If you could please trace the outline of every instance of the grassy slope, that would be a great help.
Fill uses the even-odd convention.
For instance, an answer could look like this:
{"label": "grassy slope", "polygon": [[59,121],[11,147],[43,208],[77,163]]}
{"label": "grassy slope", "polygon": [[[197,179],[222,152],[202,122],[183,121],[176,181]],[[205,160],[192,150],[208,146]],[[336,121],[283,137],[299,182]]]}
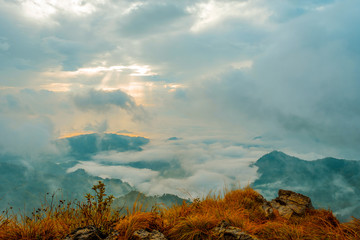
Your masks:
{"label": "grassy slope", "polygon": [[149,212],[143,212],[144,206],[136,205],[124,215],[114,213],[110,208],[112,197],[105,195],[105,187],[101,182],[93,187],[95,194],[88,194],[83,202],[67,202],[61,201],[57,204],[51,203],[51,198],[41,209],[37,209],[31,216],[18,217],[7,210],[0,217],[0,239],[62,239],[76,228],[94,224],[105,233],[109,233],[115,230],[119,233],[118,239],[129,239],[133,232],[140,229],[145,229],[149,230],[156,229],[165,234],[168,239],[180,240],[197,239],[216,239],[212,231],[223,219],[233,226],[238,227],[244,231],[260,239],[343,239],[360,239],[360,220],[356,219],[349,223],[340,223],[333,215],[331,211],[325,210],[309,210],[304,217],[293,217],[289,220],[280,217],[276,211],[272,218],[267,218],[261,209],[261,203],[258,199],[259,193],[250,188],[228,191],[222,195],[210,195],[203,199],[196,199],[191,203],[185,203],[164,209],[154,208]]}

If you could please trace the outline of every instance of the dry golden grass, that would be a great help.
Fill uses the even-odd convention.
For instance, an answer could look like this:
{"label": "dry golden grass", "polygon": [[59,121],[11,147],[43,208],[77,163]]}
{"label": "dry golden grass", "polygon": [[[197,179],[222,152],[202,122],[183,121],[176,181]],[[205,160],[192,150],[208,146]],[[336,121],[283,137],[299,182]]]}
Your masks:
{"label": "dry golden grass", "polygon": [[213,230],[217,226],[224,220],[232,226],[240,228],[244,231],[260,239],[282,240],[287,239],[295,240],[306,239],[312,240],[321,239],[336,239],[341,240],[360,239],[360,220],[355,218],[347,223],[340,223],[329,210],[308,210],[303,217],[293,217],[289,220],[282,218],[275,209],[274,217],[268,218],[261,209],[262,202],[260,194],[250,188],[239,189],[231,191],[227,191],[222,195],[209,195],[203,199],[194,199],[193,204],[185,203],[167,208],[154,207],[151,212],[145,212],[143,206],[134,204],[133,209],[129,209],[125,215],[120,215],[109,208],[114,197],[105,195],[105,187],[101,182],[93,187],[95,195],[87,194],[84,202],[68,202],[62,201],[55,207],[52,203],[37,210],[30,216],[16,217],[14,213],[4,212],[0,219],[0,239],[62,239],[76,228],[90,225],[94,225],[107,235],[115,230],[118,234],[116,238],[121,240],[130,239],[136,230],[144,229],[149,231],[157,230],[163,233],[168,239],[181,240],[218,239]]}

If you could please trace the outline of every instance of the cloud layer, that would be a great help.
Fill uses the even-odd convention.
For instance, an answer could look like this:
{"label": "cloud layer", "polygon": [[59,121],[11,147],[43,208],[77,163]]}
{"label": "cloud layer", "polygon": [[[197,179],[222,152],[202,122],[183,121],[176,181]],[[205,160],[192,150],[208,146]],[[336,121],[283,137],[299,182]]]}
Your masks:
{"label": "cloud layer", "polygon": [[221,141],[214,139],[183,139],[185,140],[151,142],[145,146],[143,151],[133,152],[118,152],[112,151],[99,153],[95,155],[88,161],[79,163],[70,170],[84,169],[89,173],[98,176],[106,176],[114,178],[119,178],[128,182],[141,191],[150,194],[161,194],[164,192],[176,194],[188,198],[189,194],[193,197],[205,195],[211,190],[222,190],[226,186],[231,187],[240,185],[245,186],[255,180],[256,176],[256,168],[248,166],[269,150],[265,148],[254,147],[248,144],[225,141]]}

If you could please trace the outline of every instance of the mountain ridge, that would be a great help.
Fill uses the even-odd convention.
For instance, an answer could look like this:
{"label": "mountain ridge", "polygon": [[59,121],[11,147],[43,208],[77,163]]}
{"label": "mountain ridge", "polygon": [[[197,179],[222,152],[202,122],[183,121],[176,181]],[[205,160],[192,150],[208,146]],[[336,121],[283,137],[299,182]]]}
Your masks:
{"label": "mountain ridge", "polygon": [[305,160],[291,156],[279,151],[273,151],[260,158],[252,165],[258,167],[257,172],[260,176],[250,185],[258,190],[267,198],[272,198],[277,189],[282,188],[295,190],[312,198],[316,207],[326,208],[330,207],[342,221],[350,219],[351,215],[360,216],[360,191],[357,186],[360,184],[360,161],[339,159],[328,157],[311,161]]}

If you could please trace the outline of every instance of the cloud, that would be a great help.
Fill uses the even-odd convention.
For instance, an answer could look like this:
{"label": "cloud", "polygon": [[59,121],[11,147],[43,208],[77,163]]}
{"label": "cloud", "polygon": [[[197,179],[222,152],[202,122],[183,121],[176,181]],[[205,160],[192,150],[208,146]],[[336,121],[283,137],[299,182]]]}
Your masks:
{"label": "cloud", "polygon": [[0,143],[0,154],[8,154],[18,156],[26,156],[28,161],[34,160],[37,155],[41,153],[52,153],[56,152],[56,148],[52,143],[53,126],[50,120],[46,118],[32,118],[28,119],[12,118],[1,116],[0,119],[0,130],[1,134]]}
{"label": "cloud", "polygon": [[77,15],[83,15],[90,14],[96,10],[96,5],[101,3],[103,1],[94,0],[96,1],[90,1],[84,4],[80,1],[67,1],[67,0],[59,2],[54,2],[50,3],[47,1],[41,1],[27,0],[21,2],[21,6],[23,11],[28,17],[33,18],[40,20],[47,19],[53,15],[60,11],[70,13]]}
{"label": "cloud", "polygon": [[103,178],[111,178],[120,179],[133,185],[137,185],[144,182],[149,181],[157,176],[157,172],[146,169],[139,169],[130,167],[118,166],[108,166],[100,165],[96,163],[92,162],[81,162],[67,171],[68,172],[73,172],[79,169],[84,169],[88,173],[92,175],[99,176]]}
{"label": "cloud", "polygon": [[[93,90],[94,94],[86,95],[88,92],[82,92],[75,96],[72,92],[57,92],[45,90],[6,88],[0,90],[0,114],[9,121],[24,123],[33,119],[47,119],[51,124],[53,129],[50,134],[52,139],[69,135],[76,133],[90,132],[116,132],[125,127],[129,129],[134,128],[130,125],[135,121],[139,124],[148,120],[147,114],[141,105],[137,105],[131,97],[121,91],[109,92],[101,91]],[[92,101],[90,98],[99,93],[100,97]],[[77,100],[79,105],[74,102]]]}
{"label": "cloud", "polygon": [[102,121],[103,122],[93,124],[89,123],[89,124],[85,126],[84,130],[87,131],[100,133],[104,133],[104,132],[109,129],[107,128],[109,127],[108,124],[107,120],[106,120]]}
{"label": "cloud", "polygon": [[149,182],[144,182],[137,187],[142,191],[152,195],[159,195],[165,192],[168,193],[177,195],[184,198],[190,198],[203,197],[211,192],[219,192],[227,186],[229,186],[231,181],[228,177],[221,174],[204,170],[199,170],[193,175],[187,178],[180,179],[168,178],[153,179]]}
{"label": "cloud", "polygon": [[[225,185],[230,186],[240,185],[244,186],[256,179],[256,168],[248,166],[262,155],[268,151],[266,147],[251,148],[247,143],[238,143],[230,141],[222,141],[218,139],[203,139],[180,139],[176,141],[167,141],[166,139],[162,141],[152,141],[143,147],[143,151],[135,152],[105,152],[99,153],[92,157],[89,161],[99,167],[103,166],[107,166],[110,172],[111,166],[127,167],[149,171],[154,174],[151,178],[143,180],[138,180],[133,186],[145,193],[154,194],[161,194],[166,192],[180,195],[184,197],[190,197],[185,193],[191,193],[194,197],[206,194],[211,190],[222,190]],[[106,173],[103,171],[97,171],[94,166],[89,173],[98,176]],[[88,169],[85,162],[76,168]],[[117,176],[123,180],[121,174]]]}
{"label": "cloud", "polygon": [[254,5],[254,1],[216,1],[212,0],[210,1],[196,3],[193,7],[188,7],[188,11],[196,16],[196,20],[192,27],[191,26],[191,31],[195,32],[199,32],[204,31],[217,27],[222,24],[229,19],[238,19],[241,21],[245,21],[251,24],[260,24],[262,25],[267,22],[268,18],[273,14],[265,8],[261,8],[256,2]]}
{"label": "cloud", "polygon": [[[213,64],[217,61],[233,62],[232,55],[224,51],[221,56],[208,64],[209,71],[200,76],[190,70],[196,77],[197,81],[185,82],[184,84],[192,87],[185,88],[186,97],[169,100],[168,108],[175,104],[179,112],[192,117],[194,123],[203,122],[217,128],[227,125],[229,129],[238,130],[243,136],[254,137],[258,135],[264,136],[260,142],[273,144],[279,148],[291,148],[299,153],[314,152],[323,155],[333,155],[354,158],[360,153],[356,144],[359,140],[355,130],[359,128],[360,115],[357,107],[360,103],[360,99],[354,90],[360,87],[358,79],[360,73],[357,67],[360,58],[354,53],[358,51],[358,45],[354,43],[360,40],[360,34],[348,27],[359,20],[359,9],[353,1],[339,2],[323,1],[316,4],[280,4],[283,9],[277,13],[279,18],[269,18],[271,25],[277,27],[259,30],[262,34],[255,36],[253,44],[248,44],[241,38],[237,39],[239,55],[252,60],[251,69],[239,69]],[[301,14],[291,13],[294,8],[303,9]],[[207,52],[203,56],[216,56],[203,49],[198,52]],[[233,33],[241,34],[241,29],[231,28]],[[272,11],[277,9],[264,4]],[[254,54],[247,51],[253,48]],[[228,57],[222,60],[222,56]],[[202,65],[192,62],[198,66]]]}
{"label": "cloud", "polygon": [[0,37],[0,51],[6,51],[10,48],[10,44],[6,41],[6,38],[4,38]]}
{"label": "cloud", "polygon": [[127,111],[131,115],[133,120],[138,121],[146,121],[150,119],[150,117],[141,105],[137,105],[132,97],[124,92],[120,90],[107,91],[90,89],[90,90],[83,92],[79,94],[74,94],[72,98],[74,102],[78,109],[85,111],[92,110],[96,112],[105,112],[109,110],[113,107],[116,107]]}
{"label": "cloud", "polygon": [[66,109],[69,109],[69,104],[66,99],[66,95],[62,93],[55,92],[44,90],[37,90],[26,88],[18,90],[14,88],[15,89],[10,89],[0,90],[1,95],[0,96],[0,103],[2,103],[0,110],[5,112],[7,116],[14,116],[12,115],[23,116],[26,120],[30,115],[40,117],[49,117],[53,115],[57,114],[56,110],[66,111]]}
{"label": "cloud", "polygon": [[118,22],[119,26],[119,31],[123,34],[128,38],[143,36],[150,37],[148,36],[161,34],[165,32],[168,34],[172,31],[172,28],[176,29],[176,25],[188,14],[185,10],[181,4],[176,3],[160,2],[158,3],[154,2],[146,3],[143,2],[135,7],[124,15],[122,21]]}
{"label": "cloud", "polygon": [[136,105],[131,97],[127,94],[121,90],[109,91],[97,90],[91,89],[86,92],[81,93],[83,94],[74,95],[73,100],[77,107],[82,110],[90,110],[103,111],[107,109],[112,106],[118,107],[122,109],[129,110],[137,107]]}

